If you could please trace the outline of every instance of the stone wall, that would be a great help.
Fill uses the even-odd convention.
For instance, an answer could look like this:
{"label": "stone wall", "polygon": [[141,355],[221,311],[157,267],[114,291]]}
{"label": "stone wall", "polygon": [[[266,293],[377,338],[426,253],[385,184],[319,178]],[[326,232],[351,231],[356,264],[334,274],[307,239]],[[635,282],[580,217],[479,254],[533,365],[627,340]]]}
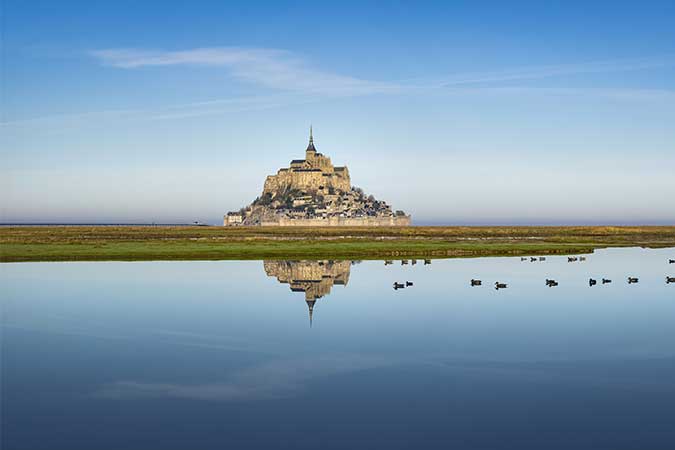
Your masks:
{"label": "stone wall", "polygon": [[334,172],[329,174],[318,170],[314,171],[306,170],[295,171],[281,171],[276,175],[268,176],[265,181],[263,195],[268,192],[275,193],[282,191],[286,187],[291,187],[309,192],[319,191],[319,187],[323,186],[326,190],[331,187],[337,190],[349,191],[351,189],[349,175],[344,176],[339,173]]}
{"label": "stone wall", "polygon": [[354,226],[374,227],[393,226],[411,226],[411,216],[397,216],[395,217],[359,217],[355,218],[343,217],[315,218],[308,219],[300,218],[290,218],[282,217],[274,221],[266,221],[262,222],[261,226],[281,226],[332,227],[343,226],[347,227]]}

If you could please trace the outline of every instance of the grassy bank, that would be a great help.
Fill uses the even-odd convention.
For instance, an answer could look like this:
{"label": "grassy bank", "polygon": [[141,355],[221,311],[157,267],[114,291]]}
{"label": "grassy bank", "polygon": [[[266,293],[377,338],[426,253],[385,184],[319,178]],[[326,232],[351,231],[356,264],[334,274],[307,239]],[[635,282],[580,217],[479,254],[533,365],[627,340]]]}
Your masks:
{"label": "grassy bank", "polygon": [[590,252],[597,248],[621,246],[666,247],[675,246],[675,227],[416,227],[394,228],[228,228],[218,227],[46,226],[30,227],[0,227],[0,262],[38,261],[167,260],[268,259],[369,259],[407,257],[411,258],[500,255],[568,254]]}

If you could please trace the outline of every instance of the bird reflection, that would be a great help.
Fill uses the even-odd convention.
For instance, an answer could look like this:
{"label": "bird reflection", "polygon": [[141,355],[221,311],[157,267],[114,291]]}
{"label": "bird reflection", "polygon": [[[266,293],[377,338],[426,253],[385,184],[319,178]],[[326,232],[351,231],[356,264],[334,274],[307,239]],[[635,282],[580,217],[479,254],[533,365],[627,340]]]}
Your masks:
{"label": "bird reflection", "polygon": [[359,261],[338,261],[334,260],[312,261],[281,261],[271,260],[263,262],[266,274],[277,278],[280,283],[289,284],[292,292],[304,292],[306,302],[308,306],[310,327],[312,327],[314,307],[318,299],[329,294],[334,285],[347,285],[349,278],[351,265]]}

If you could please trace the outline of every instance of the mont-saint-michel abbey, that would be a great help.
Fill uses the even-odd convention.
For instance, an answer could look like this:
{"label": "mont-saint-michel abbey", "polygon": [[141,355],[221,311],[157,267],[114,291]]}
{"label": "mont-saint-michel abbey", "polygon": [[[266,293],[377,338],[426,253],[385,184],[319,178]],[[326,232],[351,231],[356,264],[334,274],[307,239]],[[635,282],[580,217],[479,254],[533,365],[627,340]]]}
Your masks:
{"label": "mont-saint-michel abbey", "polygon": [[401,211],[395,211],[385,202],[366,195],[361,189],[351,185],[350,175],[347,167],[335,167],[328,157],[316,151],[310,126],[309,143],[305,152],[305,159],[292,160],[288,168],[279,169],[276,175],[271,175],[266,178],[262,194],[249,205],[237,211],[227,213],[224,217],[224,226],[409,226],[412,218]]}

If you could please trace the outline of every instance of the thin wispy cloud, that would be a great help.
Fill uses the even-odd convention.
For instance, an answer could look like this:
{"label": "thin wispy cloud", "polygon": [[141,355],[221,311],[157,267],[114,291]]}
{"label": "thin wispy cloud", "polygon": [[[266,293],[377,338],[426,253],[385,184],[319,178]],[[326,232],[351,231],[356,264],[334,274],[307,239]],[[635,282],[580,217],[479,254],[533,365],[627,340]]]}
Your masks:
{"label": "thin wispy cloud", "polygon": [[334,74],[316,69],[303,59],[289,51],[273,49],[215,47],[176,51],[151,51],[135,49],[108,49],[92,51],[91,55],[107,66],[129,69],[152,66],[170,66],[181,65],[226,67],[234,77],[271,88],[321,93],[357,95],[378,92],[398,92],[402,90],[440,88],[448,86],[465,85],[558,77],[568,75],[621,72],[671,67],[675,66],[675,57],[629,59],[523,67],[483,72],[463,73],[428,79],[416,79],[401,81],[381,82]]}
{"label": "thin wispy cloud", "polygon": [[630,59],[606,61],[525,67],[493,71],[459,74],[428,81],[417,85],[421,87],[439,87],[492,83],[549,78],[570,75],[623,72],[671,67],[675,66],[675,58],[664,58],[640,59]]}
{"label": "thin wispy cloud", "polygon": [[259,111],[320,101],[326,97],[320,95],[310,96],[297,92],[283,92],[267,95],[235,97],[168,105],[160,108],[144,109],[124,109],[95,111],[67,114],[58,114],[0,122],[0,127],[9,128],[15,128],[36,127],[43,130],[54,127],[61,131],[74,127],[78,127],[84,123],[99,123],[149,121],[156,121],[218,115],[249,111]]}
{"label": "thin wispy cloud", "polygon": [[54,126],[60,130],[87,122],[166,120],[219,115],[235,112],[271,109],[319,101],[329,98],[361,96],[376,94],[393,95],[402,94],[423,95],[428,93],[451,95],[522,95],[566,97],[605,98],[629,102],[671,102],[675,100],[675,92],[665,89],[581,87],[532,87],[522,83],[514,87],[512,82],[587,74],[650,70],[675,66],[675,57],[631,59],[528,67],[393,81],[377,81],[333,73],[316,68],[303,58],[289,51],[274,49],[227,47],[208,47],[175,51],[134,49],[99,49],[87,53],[102,65],[125,70],[178,66],[209,67],[225,70],[233,79],[266,88],[269,92],[254,96],[209,100],[148,109],[97,111],[74,114],[56,115],[2,122],[0,126]]}
{"label": "thin wispy cloud", "polygon": [[227,47],[215,47],[176,51],[152,51],[133,49],[108,49],[92,51],[91,55],[98,59],[102,64],[119,68],[132,69],[146,67],[187,65],[192,66],[213,66],[225,68],[235,78],[273,89],[297,91],[313,94],[346,96],[370,94],[394,90],[398,87],[393,84],[364,80],[358,78],[336,74],[313,68],[302,59],[287,51],[272,49],[251,49]]}
{"label": "thin wispy cloud", "polygon": [[573,97],[590,98],[601,98],[631,102],[667,102],[672,103],[675,99],[675,91],[663,89],[617,88],[608,88],[592,87],[588,88],[560,87],[553,88],[547,87],[512,86],[500,86],[498,87],[472,87],[450,88],[444,91],[449,95],[494,96],[545,97],[550,98],[555,97],[568,98]]}

